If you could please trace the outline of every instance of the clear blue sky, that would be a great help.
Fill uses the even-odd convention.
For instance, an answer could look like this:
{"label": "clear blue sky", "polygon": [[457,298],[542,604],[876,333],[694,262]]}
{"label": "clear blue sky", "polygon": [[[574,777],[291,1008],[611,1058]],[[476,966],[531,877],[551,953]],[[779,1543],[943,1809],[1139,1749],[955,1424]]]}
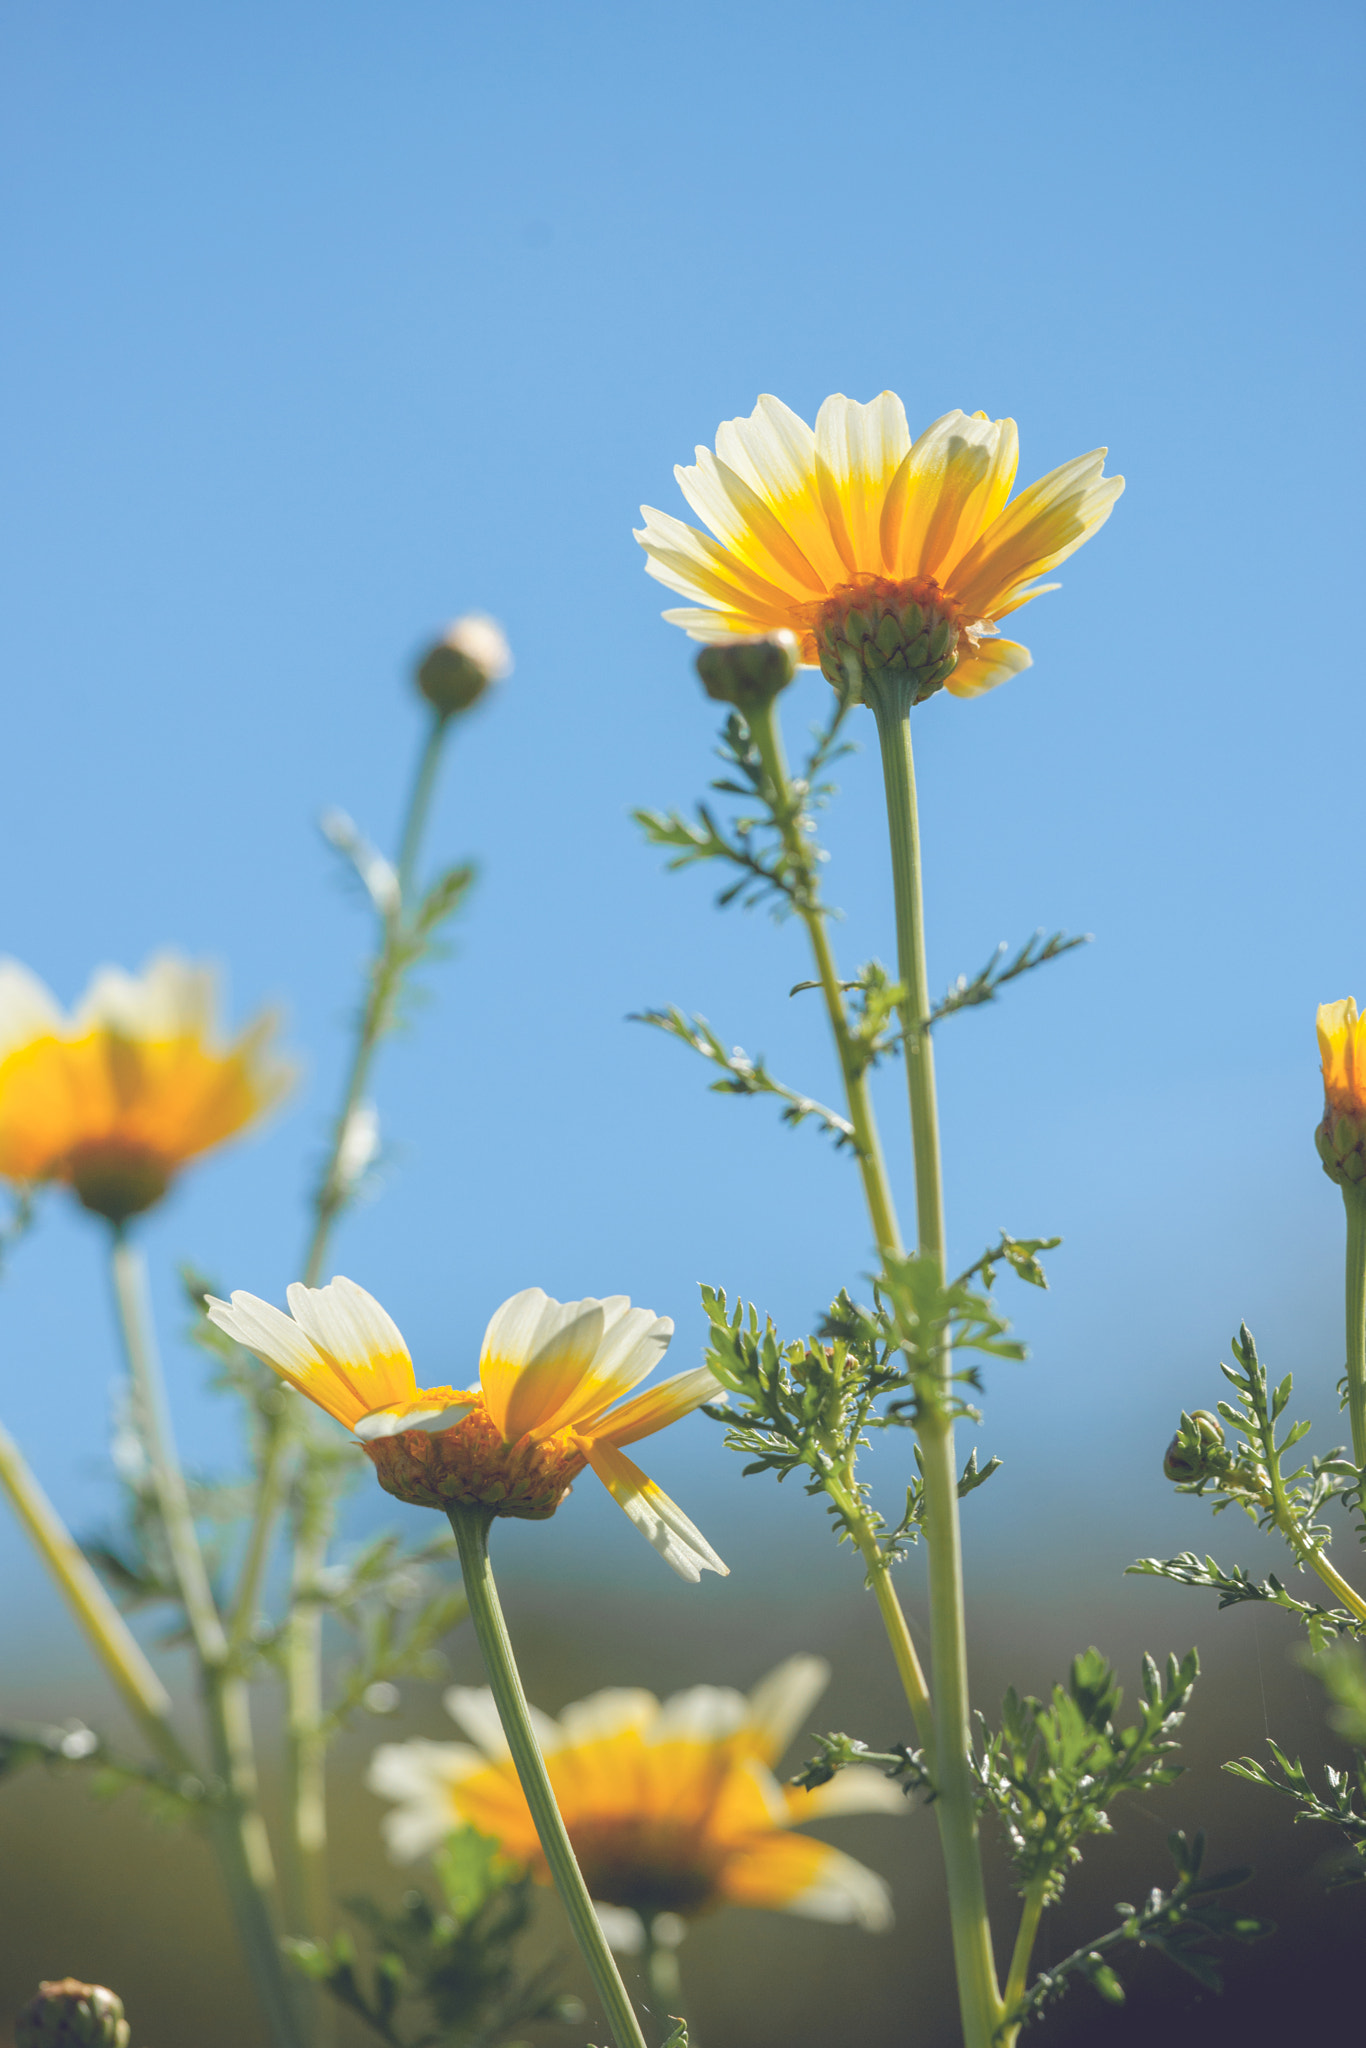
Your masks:
{"label": "clear blue sky", "polygon": [[[1107,1511],[1086,1549],[1106,1576],[1136,1550],[1204,1541],[1203,1513],[1167,1498],[1156,1466],[1178,1407],[1213,1395],[1217,1355],[1244,1314],[1281,1363],[1337,1376],[1340,1204],[1315,1163],[1314,1004],[1366,988],[1358,841],[1359,358],[1360,12],[1346,6],[1163,4],[532,6],[240,2],[232,8],[14,0],[0,10],[3,489],[6,872],[0,943],[73,999],[93,966],[171,945],[224,962],[236,1012],[283,1001],[309,1079],[271,1133],[196,1171],[149,1228],[184,1439],[200,1461],[222,1453],[194,1360],[171,1345],[175,1258],[277,1299],[299,1266],[300,1196],[319,1152],[366,931],[311,823],[332,803],[390,838],[420,725],[404,679],[412,649],[465,607],[505,620],[518,668],[500,700],[464,727],[435,811],[433,856],[477,856],[480,890],[411,1039],[387,1052],[377,1086],[393,1163],[383,1196],[345,1224],[335,1262],[391,1307],[429,1380],[467,1380],[486,1316],[513,1289],[627,1293],[678,1320],[677,1366],[696,1361],[699,1278],[739,1288],[797,1326],[868,1263],[851,1169],[810,1132],[783,1133],[765,1105],[709,1097],[700,1064],[623,1020],[647,1003],[679,1000],[813,1091],[832,1086],[816,1008],[785,1000],[803,965],[795,932],[712,907],[703,881],[664,877],[626,818],[631,804],[688,802],[706,780],[714,718],[630,534],[641,499],[681,513],[671,466],[768,390],[810,417],[827,392],[900,391],[915,429],[954,405],[1018,418],[1025,480],[1102,441],[1130,483],[1113,520],[1027,618],[1034,671],[975,705],[939,698],[918,714],[936,984],[1041,925],[1096,933],[1094,946],[941,1035],[952,1241],[965,1260],[998,1229],[1065,1234],[1050,1297],[1015,1298],[1035,1359],[996,1374],[985,1444],[1008,1458],[974,1530],[1035,1529],[1041,1555],[1064,1555],[1058,1501],[1078,1479]],[[114,1366],[92,1228],[55,1201],[0,1287],[0,1411],[78,1523],[102,1511],[98,1466]],[[778,1528],[818,1555],[816,1511],[754,1490],[701,1421],[652,1446],[651,1465],[743,1571],[773,1575]],[[831,835],[844,962],[893,949],[874,756],[849,761]],[[592,1553],[644,1583],[663,1568],[583,1487],[553,1530],[519,1532],[519,1556],[569,1571]],[[810,676],[786,700],[792,735],[823,712],[827,686]],[[897,1074],[882,1092],[908,1211]],[[0,1521],[14,1597],[38,1582]]]}

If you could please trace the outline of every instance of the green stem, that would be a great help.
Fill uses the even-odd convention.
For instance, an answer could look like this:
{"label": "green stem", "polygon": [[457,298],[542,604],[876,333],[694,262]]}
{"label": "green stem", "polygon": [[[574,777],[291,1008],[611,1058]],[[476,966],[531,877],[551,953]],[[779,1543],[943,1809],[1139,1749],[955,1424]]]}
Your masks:
{"label": "green stem", "polygon": [[433,716],[417,767],[402,831],[397,872],[400,901],[406,915],[415,877],[416,865],[425,828],[450,715],[437,710]]}
{"label": "green stem", "polygon": [[171,1699],[120,1612],[37,1481],[13,1438],[0,1426],[0,1485],[124,1702],[161,1761],[178,1773],[194,1773],[196,1767],[171,1728]]}
{"label": "green stem", "polygon": [[847,1472],[839,1478],[828,1472],[824,1478],[825,1489],[851,1530],[867,1568],[869,1588],[873,1591],[920,1740],[933,1755],[935,1730],[932,1703],[925,1677],[890,1575],[890,1565],[851,1477]]}
{"label": "green stem", "polygon": [[497,1710],[548,1866],[600,1999],[618,2048],[646,2048],[642,2032],[595,1912],[557,1805],[536,1739],[489,1562],[488,1537],[492,1516],[484,1509],[455,1506],[447,1510],[457,1541],[466,1596]]}
{"label": "green stem", "polygon": [[[839,1060],[869,1216],[880,1254],[886,1257],[901,1253],[899,1229],[868,1087],[866,1065],[849,1029],[841,985],[826,928],[826,917],[814,880],[809,878],[797,907],[808,933]],[[918,1733],[927,1745],[933,1743],[933,1720],[928,1687],[890,1576],[890,1568],[853,1485],[828,1478],[826,1487],[855,1531],[873,1590]],[[799,824],[800,807],[791,789],[778,722],[771,704],[750,708],[744,715],[774,792],[773,813],[782,834],[785,850],[797,873],[810,868],[810,855]]]}
{"label": "green stem", "polygon": [[[1030,1963],[1044,1904],[1045,1879],[1033,1880],[1025,1890],[1021,1919],[1010,1963],[1003,1999],[1005,2010],[1011,2012],[1024,1996],[1027,1988]],[[1001,2048],[1013,2048],[1020,2032],[1017,2026],[1006,2030]]]}
{"label": "green stem", "polygon": [[[868,1090],[866,1068],[849,1029],[840,982],[826,928],[826,915],[813,880],[809,881],[795,905],[807,930],[841,1068],[850,1121],[869,1214],[878,1248],[884,1255],[900,1251],[899,1230]],[[774,792],[774,812],[787,854],[798,872],[810,867],[810,855],[799,826],[800,807],[791,790],[780,730],[771,704],[746,709],[746,721]]]}
{"label": "green stem", "polygon": [[[952,1358],[946,1346],[939,1360],[939,1400],[925,1404],[917,1426],[923,1469],[934,1685],[936,1811],[945,1861],[965,2048],[989,2048],[1003,2011],[996,1975],[982,1869],[972,1768],[972,1734],[952,1400]],[[864,694],[876,717],[884,773],[895,902],[899,977],[906,991],[901,1011],[915,1169],[919,1250],[944,1278],[945,1240],[941,1163],[925,947],[920,845],[908,692],[885,675],[865,679]]]}
{"label": "green stem", "polygon": [[227,1641],[210,1585],[184,1477],[175,1446],[151,1320],[145,1266],[140,1252],[117,1225],[112,1234],[111,1268],[117,1320],[127,1362],[137,1422],[147,1456],[153,1489],[174,1573],[201,1665],[220,1667],[226,1658]]}
{"label": "green stem", "polygon": [[1366,1189],[1344,1184],[1342,1189],[1346,1218],[1346,1368],[1354,1463],[1360,1468],[1366,1465]]}
{"label": "green stem", "polygon": [[274,2048],[308,2048],[297,2007],[295,1989],[287,1976],[261,1876],[261,1856],[270,1857],[263,1824],[254,1806],[254,1771],[244,1787],[242,1758],[250,1755],[250,1728],[247,1719],[247,1693],[240,1681],[206,1669],[203,1675],[205,1703],[215,1767],[227,1791],[210,1816],[209,1831],[237,1930]]}
{"label": "green stem", "polygon": [[1336,1570],[1321,1547],[1307,1536],[1290,1503],[1274,1450],[1269,1450],[1265,1461],[1270,1481],[1270,1501],[1275,1525],[1286,1538],[1301,1565],[1311,1568],[1360,1622],[1366,1622],[1366,1601]]}
{"label": "green stem", "polygon": [[[449,720],[439,712],[433,716],[422,745],[401,831],[395,903],[381,917],[381,929],[326,1161],[314,1199],[314,1220],[301,1274],[305,1286],[319,1285],[333,1228],[349,1196],[339,1168],[352,1119],[361,1104],[377,1048],[389,1024],[406,962],[405,945],[416,868]],[[287,1712],[286,1746],[291,1818],[291,1914],[310,1935],[324,1934],[330,1918],[325,1795],[325,1752],[321,1610],[311,1605],[289,1617],[284,1648]],[[255,1508],[231,1619],[231,1655],[239,1656],[249,1642],[277,1519],[285,1501],[300,1430],[309,1426],[295,1399],[287,1394],[269,1424]],[[290,1578],[293,1588],[312,1585],[325,1560],[333,1521],[326,1501],[305,1514]]]}
{"label": "green stem", "polygon": [[269,1841],[260,1811],[247,1687],[230,1669],[228,1643],[210,1585],[182,1467],[176,1450],[157,1350],[142,1256],[120,1228],[113,1231],[111,1263],[116,1311],[161,1524],[196,1651],[216,1770],[224,1793],[209,1817],[209,1828],[237,1929],[276,2048],[301,2048],[301,2036],[270,1913],[274,1873]]}

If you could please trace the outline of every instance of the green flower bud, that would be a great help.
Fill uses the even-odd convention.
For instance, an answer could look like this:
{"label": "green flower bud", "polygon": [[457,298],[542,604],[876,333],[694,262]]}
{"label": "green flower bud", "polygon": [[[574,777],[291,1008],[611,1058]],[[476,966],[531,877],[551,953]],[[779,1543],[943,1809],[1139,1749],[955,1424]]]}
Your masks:
{"label": "green flower bud", "polygon": [[697,657],[696,668],[707,695],[714,700],[729,703],[741,710],[767,705],[791,682],[798,664],[799,644],[793,634],[784,630],[760,637],[708,645]]}
{"label": "green flower bud", "polygon": [[1315,1132],[1315,1142],[1325,1173],[1339,1185],[1357,1186],[1366,1181],[1366,1114],[1337,1110],[1329,1106]]}
{"label": "green flower bud", "polygon": [[440,641],[431,647],[417,664],[416,679],[420,692],[439,713],[447,717],[468,710],[498,681],[510,674],[514,663],[505,637],[499,624],[485,614],[471,613],[455,621]]}
{"label": "green flower bud", "polygon": [[1191,1485],[1228,1469],[1229,1462],[1225,1448],[1224,1432],[1218,1416],[1206,1409],[1182,1415],[1180,1428],[1168,1447],[1163,1462],[1164,1475],[1175,1483]]}
{"label": "green flower bud", "polygon": [[15,2021],[15,2048],[126,2048],[131,2035],[121,1999],[110,1990],[68,1978],[40,1983],[38,1995]]}

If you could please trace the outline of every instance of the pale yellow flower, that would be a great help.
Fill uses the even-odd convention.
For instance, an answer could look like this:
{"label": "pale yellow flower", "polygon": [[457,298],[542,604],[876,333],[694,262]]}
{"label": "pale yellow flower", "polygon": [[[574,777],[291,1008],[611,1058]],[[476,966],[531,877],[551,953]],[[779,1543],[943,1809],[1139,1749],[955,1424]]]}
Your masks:
{"label": "pale yellow flower", "polygon": [[[749,1695],[702,1684],[662,1702],[646,1690],[609,1689],[566,1708],[556,1720],[532,1710],[536,1732],[557,1802],[591,1895],[599,1905],[651,1918],[666,1912],[688,1919],[728,1904],[764,1907],[881,1930],[891,1923],[887,1886],[873,1872],[829,1845],[791,1832],[804,1822],[845,1814],[904,1811],[904,1796],[875,1769],[856,1766],[813,1793],[781,1785],[773,1770],[830,1677],[823,1659],[798,1656],[778,1667]],[[490,1693],[453,1687],[445,1699],[470,1743],[410,1742],[379,1747],[370,1766],[368,1786],[397,1804],[383,1824],[391,1854],[403,1862],[424,1854],[461,1826],[473,1826],[547,1884],[548,1873]]]}
{"label": "pale yellow flower", "polygon": [[518,1519],[546,1519],[559,1506],[575,1477],[590,1466],[631,1520],[680,1576],[695,1582],[704,1568],[724,1574],[728,1569],[677,1505],[625,1455],[624,1447],[652,1435],[721,1393],[709,1368],[694,1369],[625,1400],[661,1358],[674,1331],[672,1322],[619,1296],[560,1304],[535,1287],[510,1298],[492,1317],[483,1340],[477,1388],[419,1387],[408,1348],[394,1323],[373,1296],[340,1276],[324,1288],[289,1287],[290,1317],[254,1295],[235,1291],[229,1304],[208,1298],[209,1317],[357,1436],[387,1490],[405,1501],[432,1507],[479,1506]]}
{"label": "pale yellow flower", "polygon": [[699,641],[715,642],[790,629],[800,640],[802,661],[840,679],[837,648],[848,614],[859,611],[875,627],[885,618],[911,620],[908,637],[936,635],[932,662],[957,659],[944,685],[956,696],[975,696],[1031,665],[1027,648],[998,635],[999,622],[1046,589],[1035,581],[1075,552],[1107,519],[1124,481],[1103,476],[1104,449],[1073,459],[1010,499],[1019,453],[1015,422],[953,410],[912,440],[901,399],[886,391],[865,406],[838,394],[823,402],[813,429],[773,396],[762,396],[751,416],[722,423],[713,452],[699,446],[695,465],[674,471],[684,496],[710,533],[646,506],[640,540],[650,575],[691,602],[663,614]]}
{"label": "pale yellow flower", "polygon": [[1366,1115],[1366,1021],[1359,1016],[1355,999],[1350,998],[1318,1007],[1316,1025],[1322,1065],[1326,1104],[1332,1110],[1350,1115]]}
{"label": "pale yellow flower", "polygon": [[214,972],[167,953],[154,958],[138,977],[112,967],[99,970],[71,1018],[65,1017],[44,985],[17,961],[0,961],[0,1175],[24,1183],[59,1182],[70,1186],[85,1206],[118,1222],[158,1201],[179,1168],[265,1113],[289,1087],[292,1071],[268,1050],[276,1021],[263,1016],[230,1046],[216,1040]]}

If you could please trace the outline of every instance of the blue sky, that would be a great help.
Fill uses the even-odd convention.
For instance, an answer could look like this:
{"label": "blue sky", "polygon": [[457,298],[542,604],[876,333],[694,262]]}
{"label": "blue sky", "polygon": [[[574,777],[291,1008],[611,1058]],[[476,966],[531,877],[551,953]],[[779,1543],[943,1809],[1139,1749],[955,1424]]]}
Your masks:
{"label": "blue sky", "polygon": [[[708,777],[714,719],[630,535],[641,499],[681,513],[671,466],[767,389],[810,417],[827,392],[900,391],[915,429],[956,404],[1018,419],[1025,480],[1102,441],[1129,487],[1111,523],[1027,618],[1035,669],[976,705],[937,699],[917,715],[936,984],[1040,926],[1095,933],[1094,945],[941,1034],[951,1239],[965,1261],[999,1229],[1065,1235],[1050,1296],[1015,1301],[1035,1359],[995,1375],[985,1445],[1008,1459],[971,1535],[1060,1566],[1072,1555],[1074,1485],[1094,1512],[1087,1567],[1109,1576],[1137,1549],[1203,1542],[1201,1511],[1168,1499],[1156,1467],[1178,1408],[1212,1396],[1218,1352],[1244,1314],[1280,1363],[1305,1367],[1327,1428],[1339,1358],[1340,1204],[1315,1163],[1315,1003],[1366,988],[1354,794],[1363,727],[1353,645],[1361,413],[1347,402],[1362,311],[1358,270],[1360,14],[1344,6],[1206,5],[695,5],[686,14],[615,6],[241,4],[227,10],[61,3],[0,8],[0,232],[10,311],[0,335],[8,868],[0,944],[73,999],[93,966],[171,945],[225,964],[236,1014],[282,1002],[307,1083],[269,1133],[201,1167],[148,1227],[181,1430],[194,1460],[223,1455],[222,1428],[174,1334],[176,1259],[277,1299],[300,1265],[301,1197],[320,1148],[367,933],[313,826],[332,803],[389,840],[421,726],[405,677],[414,648],[463,608],[494,611],[515,644],[516,676],[459,734],[433,819],[432,859],[474,855],[483,879],[409,1038],[387,1049],[376,1087],[391,1159],[382,1196],[345,1223],[334,1262],[386,1301],[431,1380],[467,1379],[487,1314],[515,1288],[627,1293],[678,1319],[677,1365],[698,1354],[697,1281],[724,1282],[799,1327],[868,1263],[852,1171],[810,1131],[782,1132],[765,1105],[709,1097],[700,1065],[623,1020],[645,1004],[678,1000],[816,1093],[833,1085],[816,1007],[785,997],[804,965],[795,931],[713,908],[703,880],[665,876],[628,821],[631,805],[688,803]],[[0,1412],[78,1524],[104,1511],[98,1469],[114,1361],[92,1228],[54,1201],[0,1287]],[[815,1510],[758,1492],[699,1420],[652,1447],[651,1466],[757,1583],[823,1551]],[[871,720],[829,825],[844,963],[893,950]],[[553,1529],[514,1534],[525,1568],[601,1559],[643,1583],[662,1568],[584,1487]],[[791,741],[824,711],[827,685],[810,675],[784,701]],[[898,1074],[880,1095],[909,1213]],[[14,1598],[38,1590],[13,1531],[0,1524]]]}

